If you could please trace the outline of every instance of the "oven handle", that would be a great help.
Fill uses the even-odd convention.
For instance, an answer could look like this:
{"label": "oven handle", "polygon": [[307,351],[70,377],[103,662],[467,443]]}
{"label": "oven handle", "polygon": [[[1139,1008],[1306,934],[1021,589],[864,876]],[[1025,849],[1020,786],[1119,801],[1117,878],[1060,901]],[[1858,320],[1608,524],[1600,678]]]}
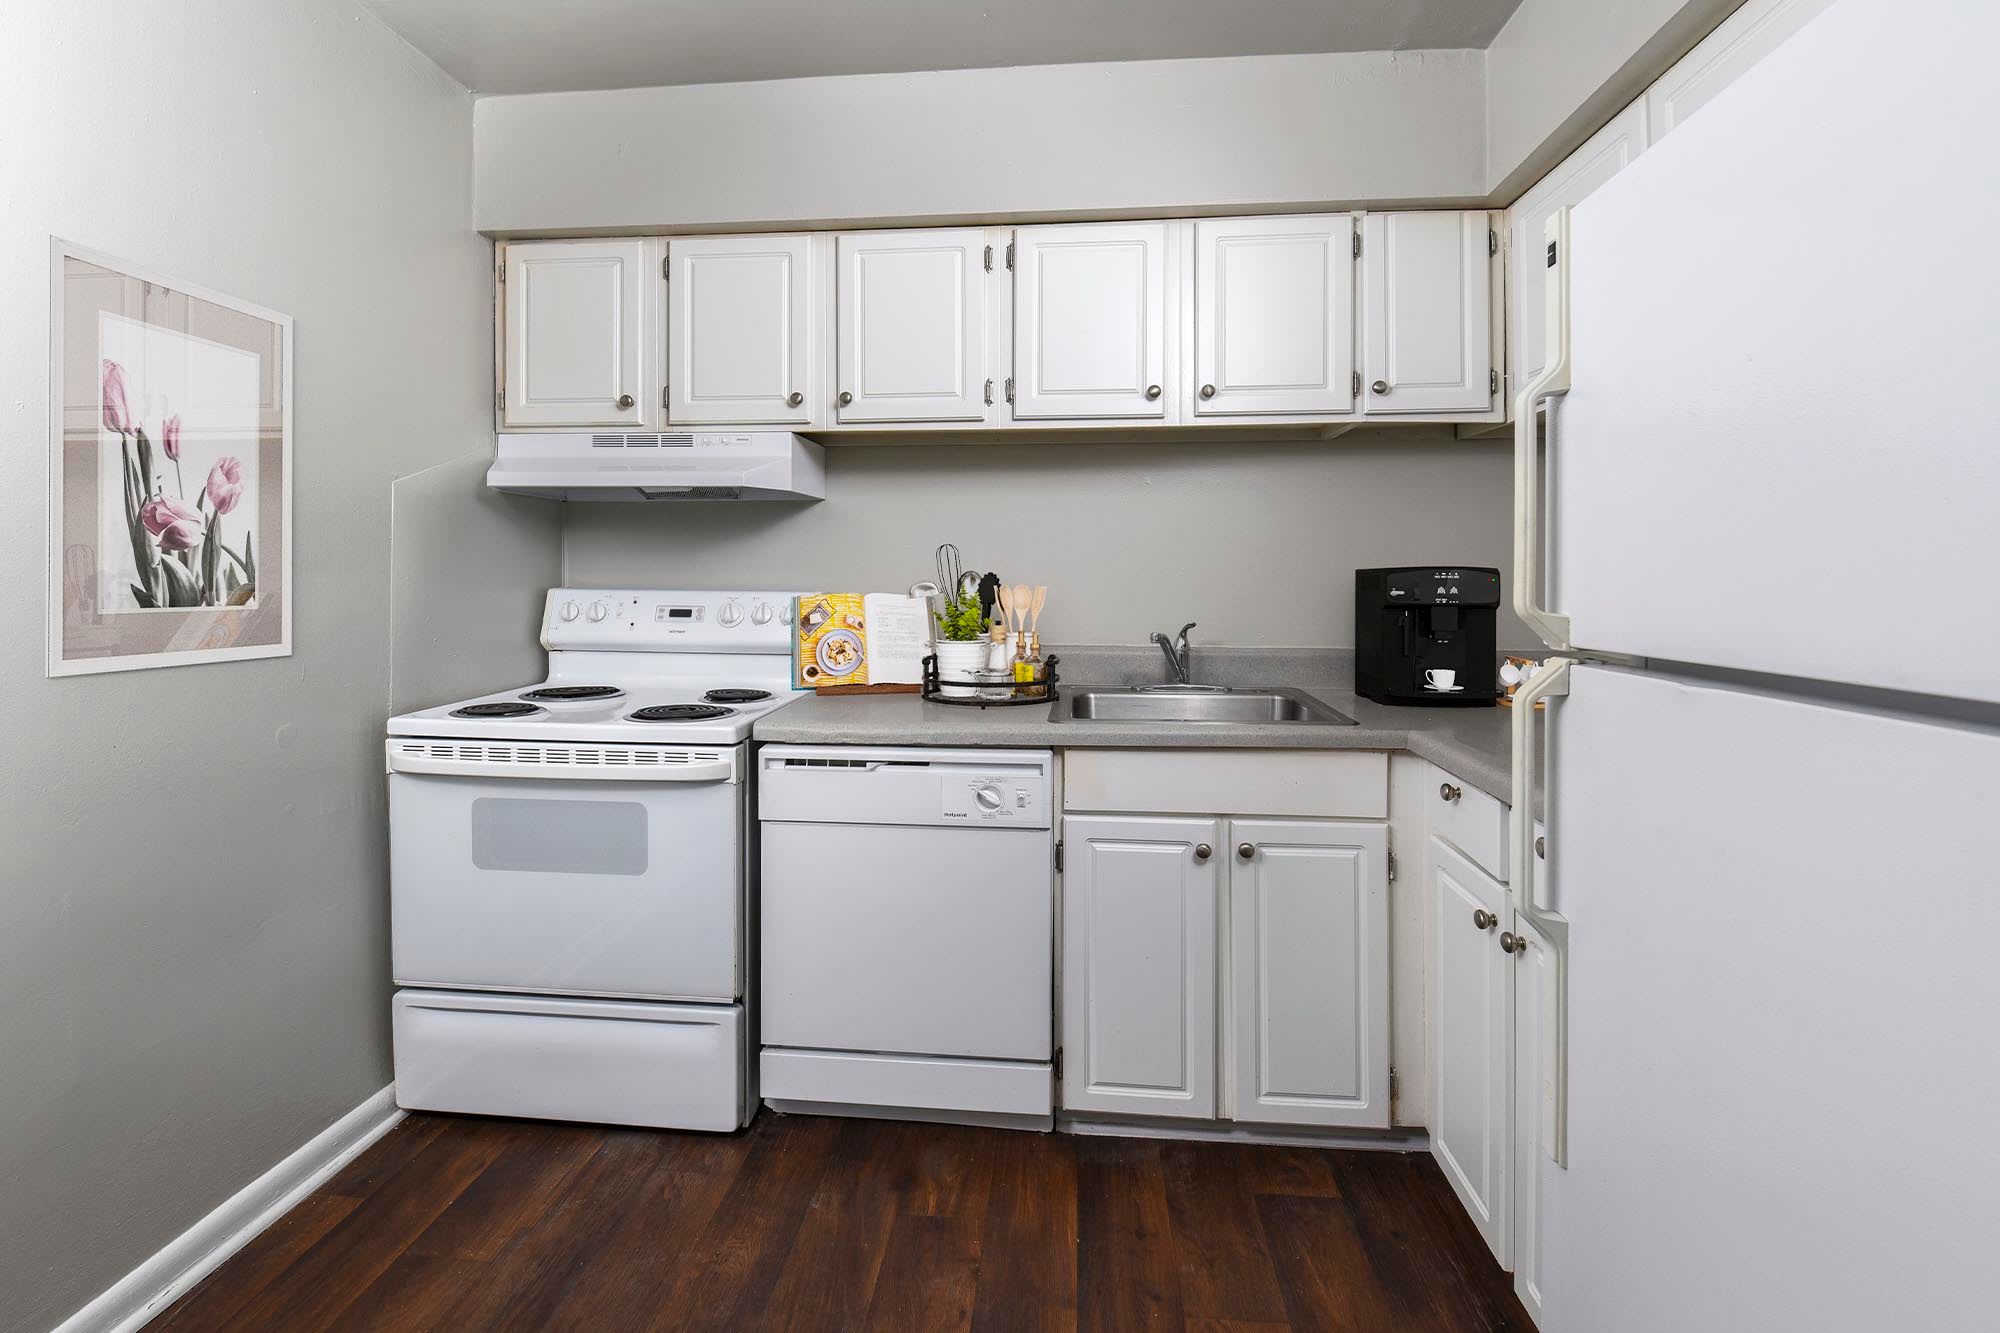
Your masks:
{"label": "oven handle", "polygon": [[740,781],[734,755],[680,765],[615,765],[532,762],[528,763],[446,758],[424,754],[398,753],[392,741],[388,751],[388,772],[439,776],[664,783],[731,783]]}

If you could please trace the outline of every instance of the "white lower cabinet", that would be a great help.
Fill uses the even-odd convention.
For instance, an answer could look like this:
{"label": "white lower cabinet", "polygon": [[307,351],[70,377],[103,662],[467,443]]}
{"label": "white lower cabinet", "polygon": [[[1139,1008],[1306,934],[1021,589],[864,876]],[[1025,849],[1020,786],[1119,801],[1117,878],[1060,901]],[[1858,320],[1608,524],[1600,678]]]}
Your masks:
{"label": "white lower cabinet", "polygon": [[1062,1105],[1068,1110],[1277,1124],[1377,1128],[1390,1124],[1387,826],[1347,820],[1083,815],[1065,817]]}
{"label": "white lower cabinet", "polygon": [[1207,1119],[1216,1112],[1215,978],[1221,821],[1215,819],[1089,815],[1066,817],[1064,831],[1062,1103],[1067,1109]]}
{"label": "white lower cabinet", "polygon": [[1387,827],[1306,820],[1232,820],[1229,825],[1230,869],[1230,1117],[1238,1121],[1377,1128],[1389,1125]]}
{"label": "white lower cabinet", "polygon": [[1510,1263],[1513,1159],[1511,1091],[1516,970],[1512,956],[1500,947],[1503,934],[1515,930],[1506,888],[1447,843],[1434,836],[1429,845],[1431,1116],[1431,1151],[1484,1238],[1503,1265]]}

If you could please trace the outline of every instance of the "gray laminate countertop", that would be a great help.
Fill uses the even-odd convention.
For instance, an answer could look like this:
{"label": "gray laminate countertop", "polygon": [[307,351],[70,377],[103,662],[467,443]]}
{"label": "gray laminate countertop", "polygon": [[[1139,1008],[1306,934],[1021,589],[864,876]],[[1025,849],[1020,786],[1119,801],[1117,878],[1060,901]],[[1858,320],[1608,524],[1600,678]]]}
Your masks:
{"label": "gray laminate countertop", "polygon": [[[1202,683],[1299,689],[1358,722],[1350,727],[1263,723],[1183,723],[1054,719],[1049,705],[980,708],[927,702],[915,695],[805,696],[756,722],[756,741],[799,744],[1067,748],[1293,748],[1410,751],[1495,798],[1511,802],[1511,709],[1392,707],[1360,698],[1352,692],[1351,654],[1212,649],[1198,655],[1195,676]],[[1156,683],[1161,679],[1160,659],[1137,649],[1058,649],[1062,691],[1101,685]]]}

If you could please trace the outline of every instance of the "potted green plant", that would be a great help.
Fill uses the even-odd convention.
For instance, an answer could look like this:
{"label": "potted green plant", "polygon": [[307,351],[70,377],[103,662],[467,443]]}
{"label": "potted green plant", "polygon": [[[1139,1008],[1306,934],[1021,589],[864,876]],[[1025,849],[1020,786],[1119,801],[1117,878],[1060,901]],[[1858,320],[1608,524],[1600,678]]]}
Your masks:
{"label": "potted green plant", "polygon": [[956,697],[972,697],[975,673],[986,665],[988,646],[985,636],[986,624],[978,595],[949,597],[934,617],[937,630],[936,654],[942,693]]}

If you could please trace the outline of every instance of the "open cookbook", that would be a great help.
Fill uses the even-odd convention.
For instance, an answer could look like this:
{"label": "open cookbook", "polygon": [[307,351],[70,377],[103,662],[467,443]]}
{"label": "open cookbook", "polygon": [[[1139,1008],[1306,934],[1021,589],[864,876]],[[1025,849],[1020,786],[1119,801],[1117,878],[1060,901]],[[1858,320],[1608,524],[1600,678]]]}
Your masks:
{"label": "open cookbook", "polygon": [[900,685],[920,686],[923,658],[932,650],[927,599],[889,593],[817,593],[798,596],[795,609],[794,685],[800,688]]}

